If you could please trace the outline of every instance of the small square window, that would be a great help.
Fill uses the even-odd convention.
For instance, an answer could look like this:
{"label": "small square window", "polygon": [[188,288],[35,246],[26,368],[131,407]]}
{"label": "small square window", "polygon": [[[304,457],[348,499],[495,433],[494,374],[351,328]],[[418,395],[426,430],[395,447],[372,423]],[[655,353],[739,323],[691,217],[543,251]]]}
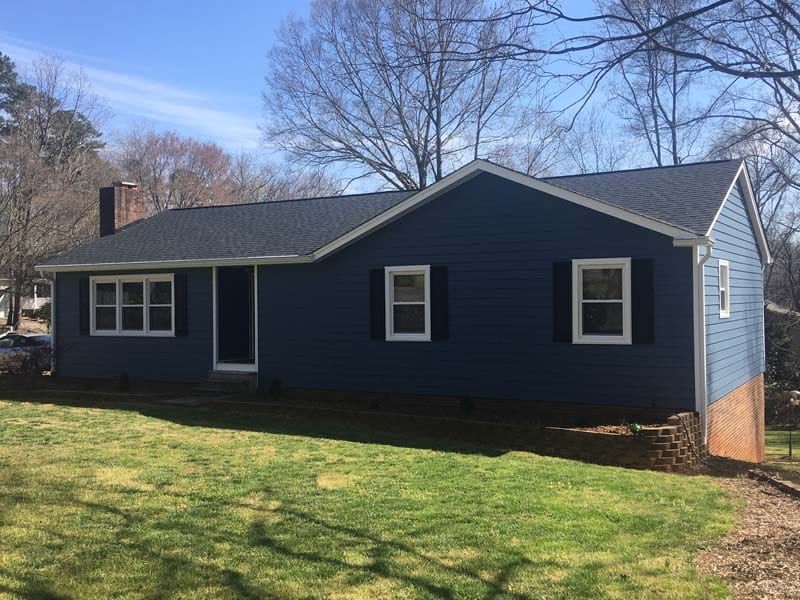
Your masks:
{"label": "small square window", "polygon": [[96,309],[96,317],[95,326],[98,331],[111,331],[116,330],[116,307],[102,307],[98,306]]}
{"label": "small square window", "polygon": [[96,292],[95,301],[98,306],[105,305],[109,305],[116,306],[116,283],[96,283]]}
{"label": "small square window", "polygon": [[386,340],[391,341],[430,341],[430,269],[428,265],[408,267],[387,267],[385,271],[386,275]]}

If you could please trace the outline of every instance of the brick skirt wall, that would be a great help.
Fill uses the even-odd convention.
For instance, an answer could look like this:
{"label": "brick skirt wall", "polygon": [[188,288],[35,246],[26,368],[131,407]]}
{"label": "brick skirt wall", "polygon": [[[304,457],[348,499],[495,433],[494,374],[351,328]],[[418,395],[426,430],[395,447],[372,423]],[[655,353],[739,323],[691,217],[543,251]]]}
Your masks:
{"label": "brick skirt wall", "polygon": [[750,462],[763,462],[765,452],[764,441],[765,418],[764,411],[764,379],[762,374],[742,385],[708,407],[708,450],[710,454]]}
{"label": "brick skirt wall", "polygon": [[453,397],[355,391],[344,391],[298,388],[290,388],[283,391],[282,399],[330,408],[340,408],[358,410],[375,410],[383,412],[442,417],[469,417],[477,420],[519,424],[563,427],[588,426],[634,422],[645,424],[665,423],[668,417],[681,411],[681,407],[657,408],[593,404],[577,404],[561,402],[500,400],[485,398],[470,398],[468,415],[464,413],[464,398]]}

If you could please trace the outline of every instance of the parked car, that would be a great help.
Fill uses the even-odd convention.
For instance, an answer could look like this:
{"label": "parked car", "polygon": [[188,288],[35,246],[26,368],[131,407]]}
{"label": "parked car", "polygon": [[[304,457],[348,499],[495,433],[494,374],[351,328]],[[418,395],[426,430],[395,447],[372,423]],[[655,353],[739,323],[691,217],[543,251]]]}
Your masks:
{"label": "parked car", "polygon": [[40,371],[51,370],[51,356],[52,340],[50,335],[34,334],[23,334],[10,332],[0,336],[0,372],[10,369],[12,363],[16,363],[16,359],[27,358],[34,371]]}

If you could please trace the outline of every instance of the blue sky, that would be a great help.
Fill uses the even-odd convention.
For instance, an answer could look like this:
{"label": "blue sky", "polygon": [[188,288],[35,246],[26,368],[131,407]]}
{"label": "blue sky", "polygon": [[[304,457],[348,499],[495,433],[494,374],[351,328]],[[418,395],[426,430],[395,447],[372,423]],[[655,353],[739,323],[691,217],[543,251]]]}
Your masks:
{"label": "blue sky", "polygon": [[254,0],[177,2],[141,0],[134,2],[87,0],[73,1],[30,0],[7,3],[3,9],[3,21],[0,25],[0,51],[9,54],[23,72],[38,54],[58,55],[71,65],[82,68],[92,83],[95,93],[104,99],[112,116],[104,129],[111,134],[147,123],[159,129],[173,129],[185,134],[219,143],[229,150],[258,150],[263,80],[266,69],[266,55],[274,40],[274,31],[288,15],[306,16],[309,1],[273,0]]}

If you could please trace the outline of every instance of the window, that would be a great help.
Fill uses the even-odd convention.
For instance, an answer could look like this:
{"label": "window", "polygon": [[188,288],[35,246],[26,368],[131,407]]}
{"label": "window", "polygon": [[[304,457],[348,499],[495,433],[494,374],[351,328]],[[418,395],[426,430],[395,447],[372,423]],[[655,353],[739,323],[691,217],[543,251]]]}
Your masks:
{"label": "window", "polygon": [[386,267],[385,271],[386,323],[386,340],[391,341],[430,341],[430,265],[420,266]]}
{"label": "window", "polygon": [[730,268],[728,260],[718,260],[719,272],[719,294],[720,318],[730,318],[730,276],[729,274]]}
{"label": "window", "polygon": [[162,275],[106,277],[93,277],[91,287],[92,291],[91,330],[92,335],[138,335],[165,336],[174,334],[174,308],[173,275]]}
{"label": "window", "polygon": [[121,281],[122,293],[122,331],[144,331],[144,281]]}
{"label": "window", "polygon": [[631,344],[630,258],[618,258],[614,259],[573,259],[573,344]]}
{"label": "window", "polygon": [[93,329],[99,332],[117,332],[117,281],[97,281],[94,285],[94,325]]}

